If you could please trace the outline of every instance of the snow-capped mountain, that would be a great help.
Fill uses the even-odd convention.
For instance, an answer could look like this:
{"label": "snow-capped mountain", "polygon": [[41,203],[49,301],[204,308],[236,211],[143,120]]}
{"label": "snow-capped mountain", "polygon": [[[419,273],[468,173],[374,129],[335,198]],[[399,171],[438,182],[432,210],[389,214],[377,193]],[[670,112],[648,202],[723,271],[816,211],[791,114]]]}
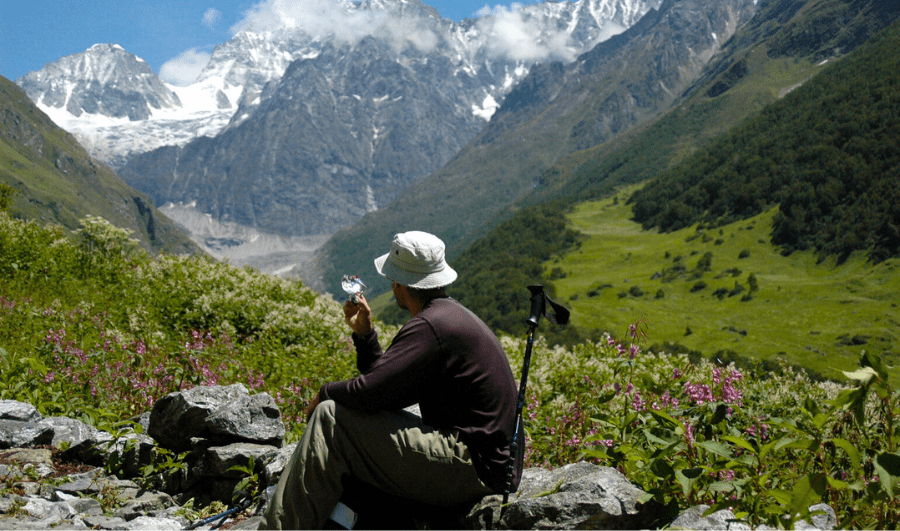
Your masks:
{"label": "snow-capped mountain", "polygon": [[440,61],[446,68],[444,74],[467,88],[458,92],[456,105],[480,123],[489,118],[505,94],[526,74],[534,62],[553,60],[570,61],[597,43],[627,28],[662,0],[583,0],[535,4],[513,11],[498,9],[491,14],[457,23],[440,17],[437,11],[417,0],[335,0],[330,11],[311,13],[275,13],[282,18],[277,27],[250,24],[230,40],[216,47],[207,66],[191,86],[177,87],[161,81],[144,61],[113,44],[98,44],[82,53],[65,57],[17,80],[33,101],[59,125],[73,134],[92,154],[118,168],[131,156],[166,145],[183,145],[197,137],[211,137],[246,119],[267,95],[266,84],[277,82],[292,62],[317,59],[324,46],[350,50],[366,37],[385,43],[400,62],[409,52]]}
{"label": "snow-capped mountain", "polygon": [[129,155],[148,151],[165,144],[183,144],[199,136],[214,135],[227,124],[236,107],[229,100],[243,94],[243,88],[212,82],[199,82],[187,87],[177,87],[162,81],[146,62],[115,44],[97,44],[84,52],[63,58],[17,80],[17,84],[22,87],[40,109],[50,116],[56,124],[73,134],[92,155],[114,166],[120,166]]}

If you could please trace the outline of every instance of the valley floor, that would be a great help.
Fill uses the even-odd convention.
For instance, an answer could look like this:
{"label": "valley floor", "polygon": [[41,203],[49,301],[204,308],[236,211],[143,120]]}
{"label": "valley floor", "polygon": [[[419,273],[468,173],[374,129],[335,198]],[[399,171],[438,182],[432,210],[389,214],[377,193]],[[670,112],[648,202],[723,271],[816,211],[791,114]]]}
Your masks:
{"label": "valley floor", "polygon": [[317,235],[292,237],[269,234],[233,223],[217,221],[210,216],[197,210],[191,205],[169,203],[160,207],[160,211],[175,222],[206,252],[217,259],[226,261],[238,267],[249,266],[261,272],[280,276],[303,277],[311,266],[313,254],[327,239],[329,235]]}

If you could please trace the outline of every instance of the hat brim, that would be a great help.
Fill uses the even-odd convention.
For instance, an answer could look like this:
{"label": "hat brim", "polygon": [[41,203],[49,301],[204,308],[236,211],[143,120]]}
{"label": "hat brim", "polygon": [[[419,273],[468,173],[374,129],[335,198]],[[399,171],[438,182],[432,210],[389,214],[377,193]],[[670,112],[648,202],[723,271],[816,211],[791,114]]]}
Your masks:
{"label": "hat brim", "polygon": [[378,273],[389,280],[394,281],[405,286],[418,289],[430,289],[443,287],[448,285],[455,281],[457,277],[457,272],[444,262],[444,266],[441,270],[428,273],[429,274],[416,274],[405,271],[396,266],[390,258],[391,254],[387,253],[373,260]]}

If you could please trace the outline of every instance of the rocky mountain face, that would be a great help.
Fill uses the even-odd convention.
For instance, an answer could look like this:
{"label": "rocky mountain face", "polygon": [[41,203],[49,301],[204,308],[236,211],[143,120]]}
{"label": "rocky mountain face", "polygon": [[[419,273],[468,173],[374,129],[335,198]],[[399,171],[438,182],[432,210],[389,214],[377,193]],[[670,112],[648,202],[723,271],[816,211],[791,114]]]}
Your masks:
{"label": "rocky mountain face", "polygon": [[[758,8],[755,0],[668,0],[624,32],[600,44],[571,63],[554,62],[538,65],[510,92],[488,125],[454,159],[435,173],[409,187],[394,203],[364,217],[354,226],[333,236],[319,252],[317,267],[322,278],[332,280],[338,270],[371,271],[370,263],[394,233],[414,227],[441,235],[452,257],[501,220],[505,207],[542,186],[542,173],[562,156],[609,140],[622,132],[666,111],[700,74],[703,68],[737,30],[754,16]],[[375,278],[374,289],[384,288]],[[322,288],[335,291],[329,283]]]}
{"label": "rocky mountain face", "polygon": [[[282,235],[329,234],[392,200],[404,187],[440,168],[479,132],[507,92],[540,60],[570,61],[602,40],[627,28],[661,0],[587,0],[529,5],[513,12],[503,10],[458,24],[439,17],[435,10],[417,0],[339,1],[340,16],[352,22],[318,35],[309,27],[286,26],[275,29],[248,28],[215,49],[209,64],[190,88],[168,87],[182,105],[170,98],[168,107],[147,96],[148,119],[108,124],[87,110],[74,120],[76,103],[47,96],[48,81],[40,85],[27,76],[20,81],[34,100],[50,106],[49,112],[118,169],[127,182],[152,196],[157,205],[172,203],[192,204],[220,222],[234,223]],[[68,66],[71,61],[29,76],[39,79],[78,77],[80,71]],[[65,86],[87,87],[82,99],[107,97],[97,84],[69,83]]]}
{"label": "rocky mountain face", "polygon": [[402,63],[393,58],[386,44],[370,37],[349,50],[327,44],[314,59],[293,62],[248,118],[213,139],[200,139],[182,147],[167,147],[133,157],[119,172],[126,181],[150,194],[157,204],[197,201],[197,208],[220,220],[261,228],[278,234],[301,235],[330,233],[385,203],[416,179],[435,171],[477,133],[483,123],[458,103],[468,78],[447,78],[446,73],[451,67],[445,58],[408,52]]}

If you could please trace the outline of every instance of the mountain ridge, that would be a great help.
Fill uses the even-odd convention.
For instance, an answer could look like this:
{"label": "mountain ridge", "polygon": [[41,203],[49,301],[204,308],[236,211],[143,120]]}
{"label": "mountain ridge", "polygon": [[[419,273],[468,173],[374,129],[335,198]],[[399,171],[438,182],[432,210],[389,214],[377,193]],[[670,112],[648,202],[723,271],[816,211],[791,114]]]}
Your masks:
{"label": "mountain ridge", "polygon": [[[220,227],[235,227],[234,238],[253,231],[277,238],[318,237],[350,224],[365,212],[385,206],[403,187],[440,167],[481,129],[505,94],[541,56],[571,60],[578,52],[624,29],[658,0],[584,0],[535,4],[512,10],[494,10],[487,16],[456,23],[442,18],[420,1],[353,2],[341,0],[322,12],[297,14],[300,4],[260,6],[287,21],[278,30],[260,24],[250,14],[234,38],[218,46],[194,86],[170,88],[184,106],[152,111],[150,120],[136,121],[82,113],[83,117],[98,119],[102,126],[92,130],[90,120],[65,123],[93,153],[102,153],[128,183],[152,197],[156,206],[173,206],[165,211],[187,217],[179,222],[192,227],[194,214],[209,214]],[[512,25],[538,37],[515,44],[500,31]],[[246,153],[253,163],[242,160],[235,153]],[[199,233],[192,235],[203,246],[205,237]],[[313,95],[305,84],[318,87]],[[31,98],[43,100],[38,90]]]}
{"label": "mountain ridge", "polygon": [[[534,4],[457,23],[440,17],[436,10],[418,0],[370,2],[337,1],[321,5],[326,11],[306,14],[298,19],[297,13],[276,10],[267,16],[284,17],[283,26],[272,29],[247,20],[232,39],[216,46],[208,63],[189,87],[177,87],[158,80],[143,60],[114,45],[97,45],[84,52],[63,58],[17,80],[35,102],[61,126],[73,132],[86,145],[118,169],[132,153],[145,152],[162,145],[183,145],[197,136],[212,136],[239,123],[258,105],[268,83],[277,81],[293,61],[315,58],[325,43],[351,47],[367,36],[382,39],[396,49],[445,47],[456,63],[457,73],[472,76],[478,102],[500,97],[528,68],[535,54],[556,57],[574,55],[631,24],[649,6],[661,0],[579,0],[575,2]],[[501,26],[513,22],[536,33],[535,40],[522,50],[513,49],[496,33]],[[141,85],[127,82],[110,84],[91,75],[90,82],[85,77],[83,65],[103,69],[108,77],[121,79],[126,72],[141,69],[148,79]],[[104,139],[108,137],[141,139],[136,148],[126,149]],[[113,93],[122,91],[132,108],[128,114],[114,108],[123,104]],[[109,123],[108,118],[122,118],[149,123]],[[351,28],[341,26],[343,20],[354,22]]]}

